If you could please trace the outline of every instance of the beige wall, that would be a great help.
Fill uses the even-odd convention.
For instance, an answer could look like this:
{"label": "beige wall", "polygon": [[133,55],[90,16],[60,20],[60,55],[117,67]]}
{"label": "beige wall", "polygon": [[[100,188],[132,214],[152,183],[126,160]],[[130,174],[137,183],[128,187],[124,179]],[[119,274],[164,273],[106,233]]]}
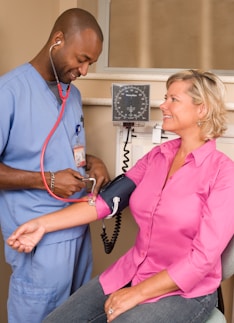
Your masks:
{"label": "beige wall", "polygon": [[152,0],[111,0],[110,5],[111,18],[110,21],[110,45],[109,66],[116,67],[169,68],[194,68],[201,67],[205,69],[234,69],[234,59],[233,55],[234,45],[233,31],[234,25],[233,15],[234,5],[234,1],[224,0],[198,0],[194,1],[182,0],[173,1],[169,0],[158,1]]}
{"label": "beige wall", "polygon": [[52,24],[59,12],[58,1],[54,0],[47,1],[45,0],[36,1],[24,0],[19,1],[15,0],[0,0],[0,36],[1,40],[0,45],[0,51],[1,55],[0,60],[0,74],[5,72],[21,63],[27,61],[33,57],[46,41],[48,36],[48,32],[52,26]]}
{"label": "beige wall", "polygon": [[[67,8],[76,6],[77,4],[95,13],[97,10],[97,1],[77,0],[42,0],[38,1],[26,0],[0,0],[1,9],[0,12],[0,35],[1,39],[0,46],[0,75],[21,63],[31,59],[43,45],[47,39],[53,22],[59,13]],[[111,177],[115,177],[115,151],[116,129],[112,124],[111,119],[111,108],[110,104],[111,92],[111,84],[114,82],[136,82],[140,80],[151,84],[151,99],[153,103],[164,98],[166,76],[159,77],[154,75],[99,75],[92,73],[88,77],[77,80],[75,84],[80,88],[84,99],[84,111],[87,136],[87,147],[89,152],[98,155],[105,161],[110,172]],[[109,255],[104,254],[102,243],[100,238],[101,228],[101,223],[96,223],[91,225],[93,240],[94,262],[94,274],[100,273],[105,268],[128,248],[133,242],[136,228],[127,210],[124,212],[122,228],[117,244],[113,252]],[[6,314],[6,304],[8,280],[10,271],[8,266],[4,262],[2,241],[0,238],[0,323],[7,323]],[[230,280],[225,283],[225,297],[228,311],[231,312],[231,297],[233,290],[233,281]],[[232,78],[225,77],[224,80],[226,82],[228,91],[227,96],[227,102],[234,102],[234,83]],[[160,113],[156,107],[152,109],[152,118],[156,120],[160,119]],[[234,124],[234,112],[229,111],[229,121]],[[106,221],[109,230],[112,232],[113,221]]]}

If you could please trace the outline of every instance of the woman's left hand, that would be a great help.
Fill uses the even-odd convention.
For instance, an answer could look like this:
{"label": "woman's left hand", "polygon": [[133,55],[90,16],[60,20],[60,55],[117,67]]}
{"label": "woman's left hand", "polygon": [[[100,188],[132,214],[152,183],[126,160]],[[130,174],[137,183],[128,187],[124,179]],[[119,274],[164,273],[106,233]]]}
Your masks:
{"label": "woman's left hand", "polygon": [[107,322],[109,322],[113,321],[116,317],[139,304],[141,300],[140,301],[139,293],[137,290],[137,286],[132,286],[134,287],[129,287],[123,288],[111,294],[105,303],[105,310],[107,317]]}
{"label": "woman's left hand", "polygon": [[40,224],[39,220],[35,219],[33,219],[23,224],[16,229],[6,241],[9,246],[13,249],[18,250],[16,251],[21,252],[30,253],[33,249],[38,243],[41,240],[45,233],[45,228]]}

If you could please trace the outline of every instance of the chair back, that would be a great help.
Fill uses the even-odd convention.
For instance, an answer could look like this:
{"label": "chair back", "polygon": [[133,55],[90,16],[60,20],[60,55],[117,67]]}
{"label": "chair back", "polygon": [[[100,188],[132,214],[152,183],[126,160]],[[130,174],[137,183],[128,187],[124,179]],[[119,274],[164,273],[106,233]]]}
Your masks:
{"label": "chair back", "polygon": [[233,236],[227,247],[225,249],[222,255],[222,280],[230,278],[234,273],[234,236]]}
{"label": "chair back", "polygon": [[[222,280],[227,279],[231,277],[234,273],[234,238],[233,236],[228,245],[225,249],[222,255]],[[209,318],[206,322],[207,323],[225,323],[227,322],[224,315],[221,312],[218,308],[215,308],[212,312]]]}

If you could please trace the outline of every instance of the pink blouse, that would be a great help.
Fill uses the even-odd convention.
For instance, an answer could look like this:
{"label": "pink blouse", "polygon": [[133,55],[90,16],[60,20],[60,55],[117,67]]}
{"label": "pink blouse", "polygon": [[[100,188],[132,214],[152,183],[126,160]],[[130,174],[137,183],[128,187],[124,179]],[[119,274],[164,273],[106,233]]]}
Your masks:
{"label": "pink blouse", "polygon": [[[232,160],[221,152],[217,150],[215,140],[209,141],[188,155],[184,165],[174,175],[170,177],[165,186],[165,181],[172,161],[180,145],[180,139],[174,139],[154,148],[136,163],[126,174],[137,185],[130,199],[129,206],[132,214],[138,226],[138,231],[134,246],[100,275],[100,282],[106,295],[132,282],[132,286],[165,269],[175,283],[179,286],[179,290],[147,301],[151,302],[165,296],[178,294],[188,298],[197,297],[214,292],[220,284],[221,278],[221,254],[234,232],[234,164]],[[99,219],[104,217],[110,212],[102,199],[98,197],[96,205]]]}

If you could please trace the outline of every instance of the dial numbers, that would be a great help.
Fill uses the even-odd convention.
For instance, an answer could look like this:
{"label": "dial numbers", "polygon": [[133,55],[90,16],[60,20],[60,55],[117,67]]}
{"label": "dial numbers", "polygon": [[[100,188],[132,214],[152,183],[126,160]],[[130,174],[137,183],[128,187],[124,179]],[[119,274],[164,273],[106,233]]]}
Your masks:
{"label": "dial numbers", "polygon": [[137,121],[144,122],[149,121],[149,85],[125,85],[113,84],[112,89],[112,99],[113,117],[113,121],[126,122],[132,122]]}

